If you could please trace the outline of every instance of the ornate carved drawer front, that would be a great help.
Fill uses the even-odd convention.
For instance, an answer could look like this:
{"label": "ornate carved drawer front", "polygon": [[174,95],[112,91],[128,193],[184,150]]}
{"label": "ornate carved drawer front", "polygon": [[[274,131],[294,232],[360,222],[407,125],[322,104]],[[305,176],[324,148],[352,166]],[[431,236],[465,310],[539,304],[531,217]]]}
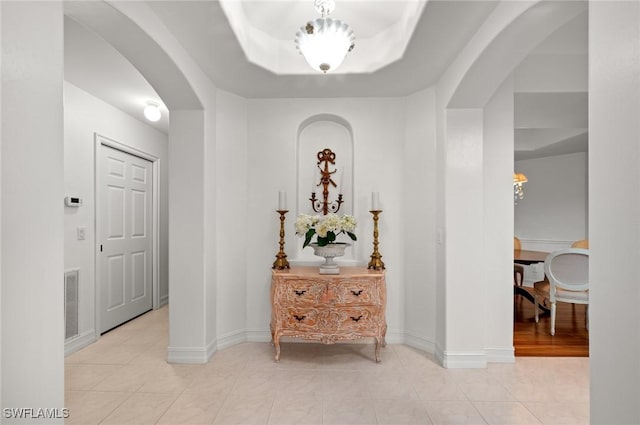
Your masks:
{"label": "ornate carved drawer front", "polygon": [[379,308],[376,306],[367,306],[369,307],[346,308],[337,310],[338,315],[337,319],[338,331],[350,331],[348,332],[359,331],[365,333],[369,333],[376,334],[378,328],[380,316],[378,312]]}
{"label": "ornate carved drawer front", "polygon": [[282,320],[282,326],[287,329],[299,331],[308,330],[315,330],[319,328],[319,323],[322,319],[322,310],[297,308],[288,308],[283,311]]}
{"label": "ornate carved drawer front", "polygon": [[319,284],[312,281],[294,279],[284,281],[278,297],[282,302],[288,305],[291,304],[313,304],[317,303],[320,296],[325,289],[325,285]]}
{"label": "ornate carved drawer front", "polygon": [[337,292],[339,293],[338,300],[338,304],[351,305],[361,305],[365,304],[369,305],[372,304],[377,305],[381,303],[379,291],[377,291],[378,287],[377,285],[372,285],[371,282],[363,281],[353,279],[355,280],[349,280],[337,285]]}
{"label": "ornate carved drawer front", "polygon": [[384,271],[369,271],[363,268],[349,267],[341,267],[341,275],[318,275],[316,267],[295,267],[288,271],[273,271],[271,292],[272,310],[271,327],[272,337],[276,350],[276,361],[279,361],[281,336],[295,337],[319,341],[328,345],[339,340],[372,337],[376,340],[376,361],[380,361],[380,346],[383,345],[386,332],[385,309],[386,305],[386,291]]}

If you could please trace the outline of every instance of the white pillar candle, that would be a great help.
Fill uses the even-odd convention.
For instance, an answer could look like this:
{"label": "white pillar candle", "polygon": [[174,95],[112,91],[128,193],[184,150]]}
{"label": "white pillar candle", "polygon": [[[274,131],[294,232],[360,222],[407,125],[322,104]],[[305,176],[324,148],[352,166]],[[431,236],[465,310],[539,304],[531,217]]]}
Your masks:
{"label": "white pillar candle", "polygon": [[336,183],[337,185],[337,190],[339,194],[343,194],[343,186],[342,188],[343,182],[343,169],[341,169],[336,173],[338,174],[338,178]]}
{"label": "white pillar candle", "polygon": [[380,210],[380,205],[379,192],[372,192],[372,208],[371,206],[372,211],[375,211]]}
{"label": "white pillar candle", "polygon": [[279,191],[278,204],[278,209],[281,211],[283,211],[287,209],[287,195],[285,191]]}

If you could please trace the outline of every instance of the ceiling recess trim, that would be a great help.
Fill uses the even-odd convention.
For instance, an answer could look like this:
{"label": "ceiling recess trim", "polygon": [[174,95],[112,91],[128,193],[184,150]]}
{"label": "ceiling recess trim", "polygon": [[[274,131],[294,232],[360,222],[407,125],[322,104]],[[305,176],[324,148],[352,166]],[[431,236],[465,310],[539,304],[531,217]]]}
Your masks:
{"label": "ceiling recess trim", "polygon": [[[311,0],[286,2],[243,2],[236,0],[220,0],[220,4],[240,45],[244,52],[248,61],[278,75],[314,75],[318,72],[310,68],[295,46],[294,39],[296,31],[308,21],[318,17]],[[331,74],[353,74],[372,73],[402,58],[426,4],[425,0],[417,0],[380,2],[348,1],[338,1],[335,15],[345,22],[349,22],[356,35],[355,48],[339,68]],[[264,6],[265,3],[290,6],[291,13],[269,15],[254,13],[247,13],[248,8]],[[283,25],[290,29],[291,37],[287,39],[278,36],[283,30]],[[262,16],[263,20],[269,19],[274,20],[267,25],[263,22],[255,23],[255,16]],[[389,13],[381,20],[380,7],[388,8]],[[394,18],[389,23],[389,16]],[[269,31],[264,28],[274,28]],[[373,6],[379,9],[372,10]],[[339,13],[342,7],[343,13]]]}

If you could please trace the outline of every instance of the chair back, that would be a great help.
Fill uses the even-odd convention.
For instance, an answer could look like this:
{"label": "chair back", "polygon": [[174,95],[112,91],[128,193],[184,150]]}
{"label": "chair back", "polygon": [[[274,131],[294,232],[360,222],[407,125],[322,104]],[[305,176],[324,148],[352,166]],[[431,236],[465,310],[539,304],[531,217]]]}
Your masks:
{"label": "chair back", "polygon": [[556,295],[556,288],[568,291],[587,291],[589,288],[589,250],[581,248],[568,248],[555,251],[549,254],[544,262],[545,274],[548,278],[550,283],[550,296],[553,302]]}
{"label": "chair back", "polygon": [[521,250],[521,242],[518,237],[514,237],[514,250]]}
{"label": "chair back", "polygon": [[574,248],[580,248],[589,249],[589,241],[586,239],[582,239],[584,240],[579,240],[572,243],[571,247]]}

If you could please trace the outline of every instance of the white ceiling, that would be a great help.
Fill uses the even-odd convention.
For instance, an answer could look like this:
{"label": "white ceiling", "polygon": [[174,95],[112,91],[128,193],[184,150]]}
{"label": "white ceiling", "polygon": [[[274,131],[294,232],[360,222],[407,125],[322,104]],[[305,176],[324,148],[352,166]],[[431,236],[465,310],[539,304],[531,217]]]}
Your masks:
{"label": "white ceiling", "polygon": [[[149,1],[149,5],[187,51],[218,87],[247,98],[328,97],[379,97],[404,96],[435,84],[449,65],[496,6],[496,1],[430,1],[426,3],[402,58],[376,72],[343,74],[278,75],[252,63],[248,60],[230,25],[220,4],[216,1],[178,1]],[[586,149],[586,85],[576,88],[575,79],[571,77],[549,89],[544,72],[535,71],[533,82],[516,94],[515,105],[516,160]],[[120,53],[99,37],[68,17],[65,21],[65,79],[144,122],[142,111],[145,100],[162,100],[139,73]],[[341,9],[350,15],[349,22],[358,37],[365,37],[373,31],[367,22],[375,22],[378,27],[391,24],[406,9],[390,7],[389,3],[412,4],[415,8],[415,0],[368,1],[356,0],[338,2],[333,16],[338,17]],[[299,17],[283,17],[287,12],[283,6],[292,1],[262,0],[250,2],[233,1],[242,5],[246,17],[262,31],[271,31],[274,38],[289,38],[292,51],[296,51],[293,36],[299,25]],[[585,12],[541,44],[531,55],[555,57],[587,55],[587,18]],[[316,16],[312,0],[299,0],[296,9],[309,18]],[[164,132],[168,132],[168,111],[163,107],[163,120],[152,125]],[[523,64],[522,76],[533,72],[527,64]],[[298,22],[292,29],[282,23],[288,20]],[[545,121],[539,114],[550,115],[556,122]],[[345,68],[348,60],[358,60],[355,55],[344,60]],[[306,64],[300,55],[292,59]]]}
{"label": "white ceiling", "polygon": [[[319,73],[306,64],[297,49],[292,49],[296,31],[304,32],[304,27],[308,22],[321,17],[312,0],[248,1],[220,0],[220,4],[241,47],[248,61],[279,75],[315,75]],[[335,9],[329,16],[350,25],[355,34],[355,48],[347,54],[344,63],[335,70],[330,70],[330,74],[371,73],[402,58],[426,3],[419,0],[371,1],[337,0]]]}

